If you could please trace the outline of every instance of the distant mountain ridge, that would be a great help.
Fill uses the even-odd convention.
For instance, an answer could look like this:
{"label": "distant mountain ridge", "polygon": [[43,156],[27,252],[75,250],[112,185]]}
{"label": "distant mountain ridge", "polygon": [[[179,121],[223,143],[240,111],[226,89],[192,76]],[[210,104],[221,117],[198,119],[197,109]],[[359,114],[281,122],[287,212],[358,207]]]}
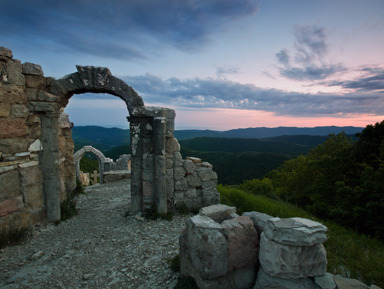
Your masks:
{"label": "distant mountain ridge", "polygon": [[226,131],[202,130],[175,130],[175,137],[180,140],[193,138],[196,137],[207,137],[242,138],[266,138],[282,136],[304,135],[317,136],[327,136],[330,134],[337,134],[343,132],[350,135],[360,132],[365,128],[361,127],[346,126],[342,127],[334,126],[323,126],[321,127],[315,127],[311,128],[303,127],[283,127],[269,128],[265,127],[249,128],[234,129]]}
{"label": "distant mountain ridge", "polygon": [[[281,138],[283,137],[288,138],[291,136],[327,136],[332,133],[337,134],[344,131],[347,135],[353,135],[363,130],[363,128],[350,126],[343,127],[331,126],[326,126],[322,127],[306,128],[291,127],[287,127],[265,128],[267,127],[253,128],[236,129],[225,131],[203,130],[175,130],[175,137],[181,141],[200,137],[223,138],[245,138],[252,139]],[[72,128],[72,136],[76,145],[75,150],[79,149],[85,145],[91,145],[96,147],[102,151],[106,151],[122,145],[128,145],[130,141],[129,129],[112,128],[108,128],[97,126],[76,126]]]}

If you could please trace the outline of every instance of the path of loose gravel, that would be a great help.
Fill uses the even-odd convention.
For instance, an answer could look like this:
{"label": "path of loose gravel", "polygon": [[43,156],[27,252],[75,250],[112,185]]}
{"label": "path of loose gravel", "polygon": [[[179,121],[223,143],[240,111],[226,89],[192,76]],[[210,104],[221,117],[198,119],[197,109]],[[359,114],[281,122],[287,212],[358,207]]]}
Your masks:
{"label": "path of loose gravel", "polygon": [[124,217],[130,203],[129,181],[124,181],[88,187],[85,195],[81,195],[78,202],[79,214],[71,219],[56,226],[52,225],[38,227],[34,229],[31,237],[21,245],[7,247],[0,251],[0,288],[132,288],[174,288],[178,275],[170,270],[167,260],[178,254],[178,238],[185,226],[186,216],[175,216],[171,222],[162,220],[152,221],[139,219],[132,216]]}

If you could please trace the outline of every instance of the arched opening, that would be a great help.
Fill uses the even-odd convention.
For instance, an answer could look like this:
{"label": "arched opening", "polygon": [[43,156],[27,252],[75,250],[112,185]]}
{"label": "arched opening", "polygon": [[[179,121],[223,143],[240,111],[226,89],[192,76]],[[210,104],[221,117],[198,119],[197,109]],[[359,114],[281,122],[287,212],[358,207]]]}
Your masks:
{"label": "arched opening", "polygon": [[70,99],[74,94],[93,93],[107,93],[118,97],[123,100],[126,104],[129,115],[131,159],[131,213],[141,211],[145,208],[155,207],[159,213],[167,213],[167,201],[166,180],[167,176],[166,165],[166,136],[173,138],[175,111],[170,109],[155,107],[145,107],[142,98],[129,86],[121,80],[111,75],[109,69],[105,68],[86,66],[76,66],[78,71],[48,84],[44,91],[39,92],[39,101],[49,102],[50,105],[40,108],[45,112],[41,117],[42,138],[44,143],[49,149],[43,151],[41,168],[44,178],[44,190],[48,220],[54,222],[60,219],[60,154],[58,130],[58,120],[62,109],[66,107]]}
{"label": "arched opening", "polygon": [[96,156],[99,166],[99,175],[100,183],[103,183],[103,179],[104,165],[106,159],[103,153],[95,148],[91,146],[84,146],[84,147],[77,151],[74,155],[74,159],[76,167],[76,176],[79,181],[80,177],[80,161],[85,154],[87,153],[91,153]]}

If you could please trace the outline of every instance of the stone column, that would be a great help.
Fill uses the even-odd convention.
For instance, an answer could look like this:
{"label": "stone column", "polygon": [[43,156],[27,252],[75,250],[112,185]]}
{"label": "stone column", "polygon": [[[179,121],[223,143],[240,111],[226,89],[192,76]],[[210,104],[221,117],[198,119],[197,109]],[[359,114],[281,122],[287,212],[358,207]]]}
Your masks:
{"label": "stone column", "polygon": [[43,149],[40,156],[40,162],[43,178],[43,188],[48,222],[55,222],[60,221],[60,180],[59,157],[59,128],[58,124],[59,116],[59,111],[55,112],[48,112],[41,115],[41,133]]}
{"label": "stone column", "polygon": [[165,117],[154,117],[154,141],[155,163],[155,188],[157,211],[160,214],[167,214],[167,202],[166,179],[166,156],[165,139],[166,125],[166,121]]}
{"label": "stone column", "polygon": [[143,129],[142,121],[140,117],[127,117],[130,124],[130,132],[131,154],[131,209],[131,213],[143,212],[143,196],[142,175],[143,139],[141,130]]}

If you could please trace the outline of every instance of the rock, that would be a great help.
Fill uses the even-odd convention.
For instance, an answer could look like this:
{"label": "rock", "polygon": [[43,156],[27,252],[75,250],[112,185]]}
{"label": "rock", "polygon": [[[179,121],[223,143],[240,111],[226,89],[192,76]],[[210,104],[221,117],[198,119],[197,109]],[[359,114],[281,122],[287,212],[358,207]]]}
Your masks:
{"label": "rock", "polygon": [[256,229],[259,234],[261,234],[261,232],[264,232],[264,229],[268,220],[272,218],[274,218],[273,217],[264,213],[256,212],[257,211],[254,211],[250,212],[245,212],[241,215],[249,217],[253,222]]}
{"label": "rock", "polygon": [[194,157],[186,157],[187,160],[190,160],[194,163],[201,163],[202,161],[202,159]]}
{"label": "rock", "polygon": [[323,275],[325,274],[327,266],[326,252],[324,246],[321,244],[317,244],[310,246],[301,246],[285,245],[269,240],[266,236],[264,231],[260,237],[260,248],[259,257],[260,263],[266,273],[273,277],[294,279],[311,277]]}
{"label": "rock", "polygon": [[31,152],[38,152],[43,150],[43,147],[41,141],[38,139],[37,139],[29,146],[28,151]]}
{"label": "rock", "polygon": [[87,274],[83,274],[82,279],[87,280],[93,279],[92,278],[96,275],[94,274],[89,273]]}
{"label": "rock", "polygon": [[24,206],[21,195],[17,197],[11,198],[0,202],[0,217],[2,217],[19,210]]}
{"label": "rock", "polygon": [[265,273],[263,269],[260,268],[257,276],[256,283],[254,289],[318,289],[314,283],[311,278],[289,279],[285,279],[272,277]]}
{"label": "rock", "polygon": [[236,212],[236,207],[230,207],[226,205],[220,204],[216,204],[218,205],[213,205],[199,209],[199,215],[202,216],[206,216],[218,223],[220,223],[225,220],[229,219],[231,214]]}
{"label": "rock", "polygon": [[223,221],[221,224],[224,228],[223,233],[227,241],[228,251],[228,271],[231,272],[239,269],[246,268],[255,268],[258,263],[259,244],[258,235],[250,218],[245,216],[241,216],[233,219]]}
{"label": "rock", "polygon": [[222,231],[222,226],[206,216],[197,215],[188,219],[185,230],[180,238],[180,260],[181,274],[187,276],[193,276],[197,274],[203,279],[211,279],[223,276],[228,273],[228,266],[227,243]]}
{"label": "rock", "polygon": [[185,170],[187,175],[192,175],[195,169],[195,166],[193,162],[191,161],[193,160],[183,160],[183,166]]}
{"label": "rock", "polygon": [[338,275],[334,275],[333,277],[338,289],[369,289],[369,287],[365,284],[355,279],[351,279],[342,277]]}
{"label": "rock", "polygon": [[22,64],[22,73],[25,75],[31,75],[42,76],[44,75],[42,69],[42,68],[40,65],[27,62]]}
{"label": "rock", "polygon": [[315,283],[322,289],[337,289],[337,285],[336,284],[333,277],[333,274],[327,273],[323,274],[325,275],[318,276],[314,278]]}
{"label": "rock", "polygon": [[9,49],[5,47],[0,47],[0,60],[12,59],[13,57],[12,51]]}
{"label": "rock", "polygon": [[39,251],[35,253],[35,254],[30,257],[30,260],[34,261],[40,259],[44,254],[44,252],[43,251]]}
{"label": "rock", "polygon": [[312,221],[307,219],[299,218],[288,218],[284,219],[276,218],[272,218],[267,221],[265,228],[265,234],[268,239],[277,242],[281,244],[289,245],[302,246],[309,246],[320,243],[325,242],[327,239],[325,232],[327,231],[327,227],[317,222]]}

